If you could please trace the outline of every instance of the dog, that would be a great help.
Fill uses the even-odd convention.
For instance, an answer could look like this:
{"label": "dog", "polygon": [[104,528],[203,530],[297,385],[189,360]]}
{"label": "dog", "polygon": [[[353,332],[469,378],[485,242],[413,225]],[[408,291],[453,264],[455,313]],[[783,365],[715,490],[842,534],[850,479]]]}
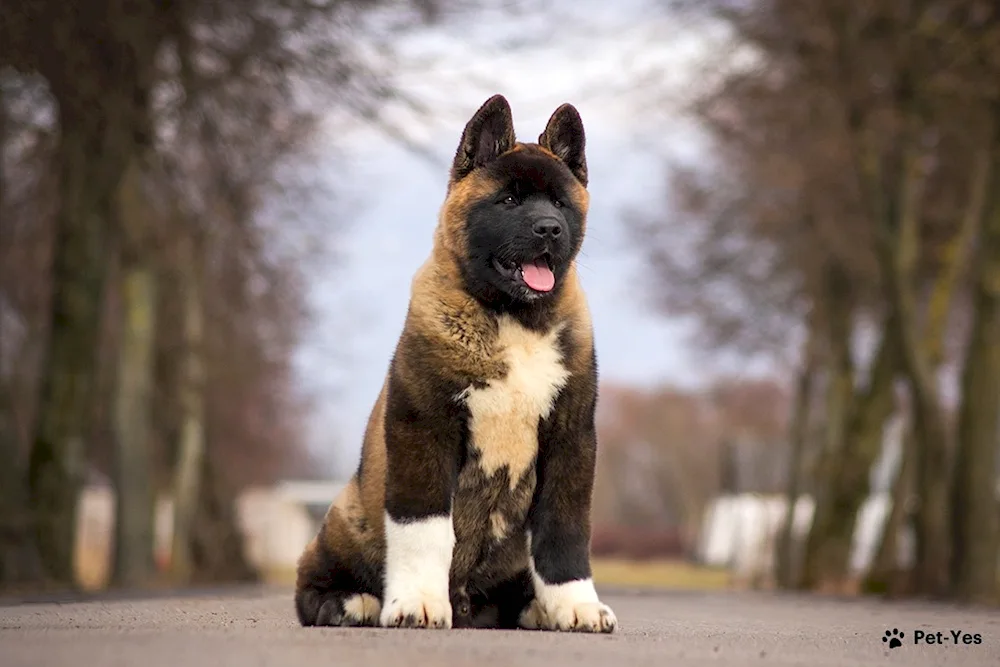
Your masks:
{"label": "dog", "polygon": [[597,366],[591,318],[575,265],[585,235],[589,198],[584,126],[577,109],[567,102],[555,110],[535,144],[517,141],[509,101],[497,94],[485,102],[466,124],[451,167],[430,256],[413,277],[407,315],[382,388],[368,420],[358,470],[330,507],[320,529],[299,559],[294,604],[302,626],[370,626],[430,628],[516,628],[610,633],[618,627],[615,613],[596,594],[590,567],[590,514],[596,454]]}

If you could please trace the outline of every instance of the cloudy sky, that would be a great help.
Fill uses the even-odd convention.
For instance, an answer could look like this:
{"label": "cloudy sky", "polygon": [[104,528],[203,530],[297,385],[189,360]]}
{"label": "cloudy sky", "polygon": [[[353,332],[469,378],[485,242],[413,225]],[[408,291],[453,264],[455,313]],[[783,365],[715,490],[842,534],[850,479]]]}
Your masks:
{"label": "cloudy sky", "polygon": [[411,276],[427,256],[445,188],[447,167],[465,122],[486,98],[498,91],[510,100],[519,139],[534,141],[555,107],[568,100],[578,107],[586,128],[592,206],[579,267],[592,309],[601,374],[604,380],[645,385],[667,382],[692,386],[703,380],[703,361],[686,348],[684,324],[651,310],[640,259],[624,230],[622,212],[626,207],[662,211],[666,218],[663,189],[665,156],[697,156],[696,132],[675,109],[697,83],[692,65],[712,51],[704,31],[671,20],[643,0],[620,0],[616,3],[550,1],[544,10],[513,18],[498,12],[455,18],[396,42],[400,81],[405,91],[432,111],[428,117],[391,109],[385,118],[417,144],[427,146],[438,162],[422,158],[376,131],[363,128],[335,133],[337,167],[330,170],[339,199],[328,215],[342,221],[338,261],[316,275],[311,296],[319,321],[301,353],[302,379],[318,398],[311,434],[311,447],[342,474],[353,470],[368,413],[380,387],[405,316]]}

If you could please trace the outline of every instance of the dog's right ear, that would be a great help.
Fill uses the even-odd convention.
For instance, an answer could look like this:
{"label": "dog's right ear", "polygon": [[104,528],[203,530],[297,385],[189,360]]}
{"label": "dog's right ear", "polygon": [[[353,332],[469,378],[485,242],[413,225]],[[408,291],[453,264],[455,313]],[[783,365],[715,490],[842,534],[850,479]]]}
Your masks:
{"label": "dog's right ear", "polygon": [[457,182],[466,176],[476,168],[487,164],[514,147],[516,141],[510,105],[503,95],[497,94],[485,102],[467,123],[452,165],[451,176],[452,182]]}

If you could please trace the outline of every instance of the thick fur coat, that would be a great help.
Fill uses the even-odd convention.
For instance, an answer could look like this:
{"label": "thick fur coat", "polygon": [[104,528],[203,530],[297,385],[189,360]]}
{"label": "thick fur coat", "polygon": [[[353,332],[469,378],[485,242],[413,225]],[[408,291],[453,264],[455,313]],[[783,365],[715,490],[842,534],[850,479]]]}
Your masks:
{"label": "thick fur coat", "polygon": [[491,627],[612,632],[618,624],[612,610],[599,601],[592,582],[589,558],[590,510],[596,451],[595,419],[597,372],[591,319],[574,264],[585,235],[589,200],[584,128],[577,110],[567,103],[555,110],[537,143],[517,142],[508,101],[498,94],[487,101],[468,122],[454,159],[429,258],[414,276],[406,322],[367,426],[359,469],[331,506],[319,532],[300,558],[295,600],[302,625],[378,625],[392,627]]}

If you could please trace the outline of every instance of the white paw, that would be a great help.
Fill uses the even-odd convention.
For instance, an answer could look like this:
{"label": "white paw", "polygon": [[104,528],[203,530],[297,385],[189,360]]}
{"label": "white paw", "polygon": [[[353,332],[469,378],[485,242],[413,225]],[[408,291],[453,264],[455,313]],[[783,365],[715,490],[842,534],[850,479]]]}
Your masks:
{"label": "white paw", "polygon": [[381,613],[380,622],[383,627],[422,628],[445,629],[452,628],[452,610],[450,602],[447,596],[430,595],[423,594],[392,597],[387,596],[387,602]]}
{"label": "white paw", "polygon": [[579,579],[557,584],[546,583],[538,574],[532,561],[532,573],[535,595],[533,602],[523,611],[519,618],[519,624],[525,629],[536,629],[604,633],[614,632],[618,625],[616,617],[610,607],[600,602],[591,578]]}
{"label": "white paw", "polygon": [[356,594],[346,599],[343,604],[344,612],[344,620],[348,625],[365,626],[372,626],[377,625],[380,616],[381,608],[381,603],[378,598],[368,594]]}
{"label": "white paw", "polygon": [[601,633],[613,633],[617,627],[617,619],[610,607],[600,602],[589,602],[561,604],[551,608],[544,608],[536,599],[523,611],[519,619],[519,626],[525,629]]}

